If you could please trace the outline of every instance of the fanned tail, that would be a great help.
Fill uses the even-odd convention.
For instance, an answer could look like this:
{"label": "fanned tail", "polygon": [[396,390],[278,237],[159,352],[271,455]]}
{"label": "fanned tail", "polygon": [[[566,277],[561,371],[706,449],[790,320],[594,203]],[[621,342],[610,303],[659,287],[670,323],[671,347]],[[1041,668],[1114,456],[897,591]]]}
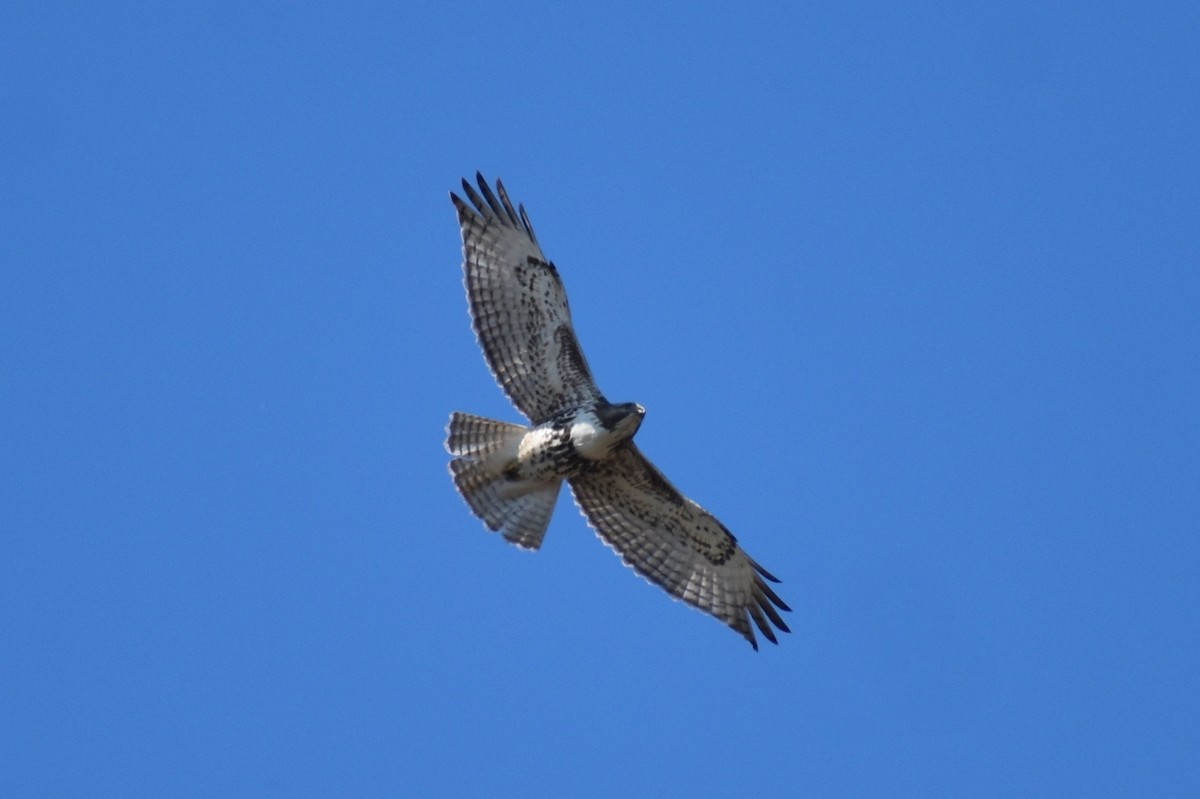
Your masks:
{"label": "fanned tail", "polygon": [[453,412],[447,431],[446,449],[453,455],[463,457],[480,458],[502,449],[508,444],[518,444],[522,436],[528,431],[526,427],[461,412]]}
{"label": "fanned tail", "polygon": [[451,417],[446,444],[447,450],[456,457],[450,461],[450,471],[459,492],[475,514],[493,531],[501,532],[506,540],[526,549],[540,548],[563,481],[543,482],[520,482],[505,475],[505,467],[515,460],[517,449],[528,428],[456,411]]}

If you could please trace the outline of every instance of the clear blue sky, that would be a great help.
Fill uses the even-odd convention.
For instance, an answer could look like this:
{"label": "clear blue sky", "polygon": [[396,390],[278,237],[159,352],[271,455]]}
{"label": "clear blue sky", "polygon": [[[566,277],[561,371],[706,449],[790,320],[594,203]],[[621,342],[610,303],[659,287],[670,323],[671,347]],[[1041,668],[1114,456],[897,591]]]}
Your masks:
{"label": "clear blue sky", "polygon": [[[1200,12],[1196,3],[646,4],[342,3],[319,6],[219,4],[10,4],[0,17],[0,794],[7,796],[1193,796],[1200,777]],[[793,634],[756,654],[733,633],[636,578],[595,538],[564,493],[542,552],[521,553],[485,531],[451,488],[441,437],[452,409],[519,420],[489,376],[469,327],[450,190],[477,169],[503,178],[565,277],[583,346],[605,393],[649,408],[638,442],[676,484],[723,519],[754,557],[782,578]]]}

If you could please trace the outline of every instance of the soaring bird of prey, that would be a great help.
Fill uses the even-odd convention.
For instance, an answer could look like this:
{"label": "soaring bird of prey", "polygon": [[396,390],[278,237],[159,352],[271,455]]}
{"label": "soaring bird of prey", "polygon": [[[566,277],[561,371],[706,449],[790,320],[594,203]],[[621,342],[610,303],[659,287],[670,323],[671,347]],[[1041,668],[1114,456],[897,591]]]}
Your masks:
{"label": "soaring bird of prey", "polygon": [[779,581],[748,556],[722,522],[675,488],[641,452],[633,440],[646,411],[636,403],[610,403],[598,389],[576,337],[562,280],[555,266],[543,254],[523,205],[515,209],[500,180],[493,191],[477,172],[478,191],[465,179],[461,184],[469,203],[451,192],[463,239],[465,283],[474,330],[494,378],[531,426],[513,424],[459,412],[451,414],[446,447],[453,457],[449,466],[458,491],[486,526],[517,546],[532,550],[540,547],[564,479],[569,484],[580,509],[601,539],[637,572],[675,597],[723,621],[758,648],[752,623],[770,641],[778,643],[773,627],[789,632],[777,609],[790,610],[767,583]]}

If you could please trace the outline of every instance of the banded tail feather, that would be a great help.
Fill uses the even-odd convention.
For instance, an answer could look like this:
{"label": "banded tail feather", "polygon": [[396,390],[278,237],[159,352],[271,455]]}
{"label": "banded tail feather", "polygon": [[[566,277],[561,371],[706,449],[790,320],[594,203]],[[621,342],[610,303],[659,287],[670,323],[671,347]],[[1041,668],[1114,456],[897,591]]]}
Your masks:
{"label": "banded tail feather", "polygon": [[450,468],[456,487],[473,512],[492,531],[501,532],[506,540],[522,548],[533,550],[540,547],[556,504],[562,480],[548,482],[513,480],[507,467],[514,462],[521,440],[528,431],[526,427],[455,411],[451,416],[445,448],[455,457],[450,461]]}

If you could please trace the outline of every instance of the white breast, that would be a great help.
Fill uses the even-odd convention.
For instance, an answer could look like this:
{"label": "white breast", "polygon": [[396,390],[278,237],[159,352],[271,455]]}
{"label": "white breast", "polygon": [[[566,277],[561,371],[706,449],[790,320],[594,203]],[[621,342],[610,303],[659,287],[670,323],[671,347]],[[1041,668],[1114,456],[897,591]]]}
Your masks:
{"label": "white breast", "polygon": [[613,441],[613,434],[600,425],[594,414],[589,412],[580,415],[572,425],[570,429],[571,442],[577,452],[582,456],[591,460],[598,460],[608,457]]}

